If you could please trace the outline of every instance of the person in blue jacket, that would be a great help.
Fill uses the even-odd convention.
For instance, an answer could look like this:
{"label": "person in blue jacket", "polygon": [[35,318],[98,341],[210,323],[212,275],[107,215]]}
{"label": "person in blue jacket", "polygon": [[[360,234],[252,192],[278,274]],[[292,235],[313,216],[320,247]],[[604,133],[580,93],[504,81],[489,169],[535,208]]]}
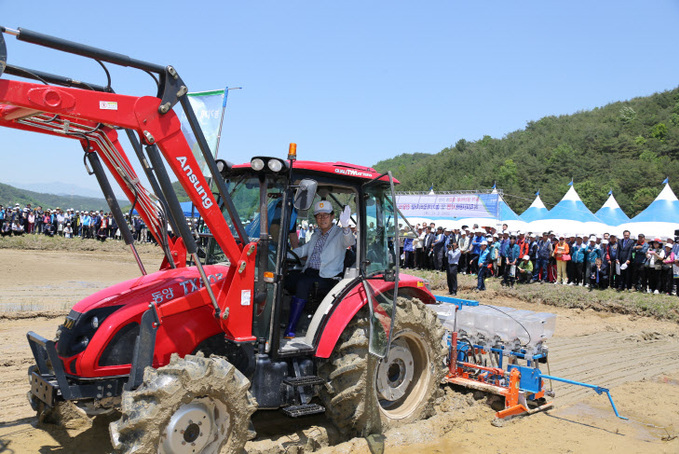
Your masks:
{"label": "person in blue jacket", "polygon": [[470,256],[470,273],[474,274],[478,273],[478,264],[479,266],[478,258],[481,251],[480,246],[481,242],[486,242],[481,229],[476,229],[474,232],[475,236],[472,238],[470,247],[471,251]]}
{"label": "person in blue jacket", "polygon": [[589,243],[585,250],[585,285],[590,285],[592,267],[594,266],[597,258],[601,258],[601,252],[599,248],[596,243],[596,237],[592,235],[589,239]]}
{"label": "person in blue jacket", "polygon": [[587,245],[583,243],[583,238],[580,236],[578,236],[575,243],[572,247],[571,257],[571,261],[573,265],[573,277],[572,284],[581,286],[583,282],[584,264]]}
{"label": "person in blue jacket", "polygon": [[506,265],[504,277],[501,285],[507,285],[513,287],[514,285],[516,273],[516,266],[518,263],[520,252],[519,246],[516,242],[516,236],[511,234],[509,241],[505,254],[506,254]]}
{"label": "person in blue jacket", "polygon": [[480,252],[478,258],[478,276],[477,291],[485,291],[485,278],[488,273],[488,265],[490,261],[490,255],[487,242],[484,240],[479,243]]}

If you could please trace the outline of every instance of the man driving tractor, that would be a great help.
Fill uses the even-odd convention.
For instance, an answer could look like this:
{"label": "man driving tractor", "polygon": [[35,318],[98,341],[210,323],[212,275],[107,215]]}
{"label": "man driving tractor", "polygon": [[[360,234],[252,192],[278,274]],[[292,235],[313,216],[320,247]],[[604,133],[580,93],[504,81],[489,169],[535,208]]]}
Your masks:
{"label": "man driving tractor", "polygon": [[310,241],[292,250],[299,258],[308,257],[302,271],[293,271],[287,279],[286,286],[292,295],[289,320],[284,335],[288,339],[294,338],[296,326],[300,318],[312,287],[316,282],[320,291],[329,291],[337,282],[334,278],[343,272],[346,249],[355,244],[356,240],[349,227],[349,222],[351,215],[351,208],[347,205],[340,215],[339,222],[341,227],[333,223],[334,219],[334,212],[331,202],[322,199],[314,205],[314,216],[318,227],[311,237]]}

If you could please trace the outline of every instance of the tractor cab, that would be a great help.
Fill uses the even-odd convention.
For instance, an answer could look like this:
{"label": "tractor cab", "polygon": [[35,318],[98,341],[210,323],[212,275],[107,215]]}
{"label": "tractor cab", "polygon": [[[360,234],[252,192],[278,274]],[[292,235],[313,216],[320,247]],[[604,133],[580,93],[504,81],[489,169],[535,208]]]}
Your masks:
{"label": "tractor cab", "polygon": [[[391,306],[395,298],[394,283],[398,275],[393,239],[397,236],[393,199],[393,179],[388,175],[379,175],[374,170],[342,163],[323,163],[263,157],[255,157],[249,164],[234,166],[221,165],[223,177],[248,241],[258,243],[253,298],[252,335],[265,345],[265,351],[270,354],[286,356],[312,352],[318,347],[319,337],[337,304],[358,287],[362,295],[367,291],[374,295],[376,303]],[[345,249],[343,270],[332,278],[336,282],[332,288],[311,287],[295,339],[283,339],[283,329],[287,320],[292,295],[288,283],[291,272],[303,270],[305,259],[294,254],[294,249],[304,244],[317,227],[313,214],[313,207],[320,199],[332,204],[335,224],[339,214],[348,206],[351,212],[351,235],[355,236],[355,244]],[[225,262],[225,256],[212,236],[208,234],[205,246],[205,265]],[[390,282],[390,292],[376,291],[373,281]],[[232,234],[236,237],[236,226],[231,221]],[[230,220],[224,204],[225,219]],[[354,175],[359,172],[363,172],[360,179]],[[375,177],[367,180],[366,175]]]}

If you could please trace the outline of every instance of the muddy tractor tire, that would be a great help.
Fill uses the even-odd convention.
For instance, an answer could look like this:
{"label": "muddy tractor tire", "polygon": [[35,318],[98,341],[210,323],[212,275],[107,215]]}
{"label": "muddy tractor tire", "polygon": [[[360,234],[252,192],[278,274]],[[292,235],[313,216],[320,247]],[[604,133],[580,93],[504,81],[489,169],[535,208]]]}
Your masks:
{"label": "muddy tractor tire", "polygon": [[123,393],[121,405],[122,418],[110,424],[111,442],[117,451],[127,453],[240,453],[249,437],[250,417],[256,409],[256,402],[249,391],[250,382],[236,368],[223,358],[186,355],[181,359],[175,354],[168,365],[158,369],[147,368],[144,373],[144,382],[136,390]]}
{"label": "muddy tractor tire", "polygon": [[392,428],[431,416],[434,410],[433,403],[440,391],[440,385],[445,373],[445,349],[442,344],[444,330],[434,313],[419,300],[399,297],[397,302],[396,317],[390,350],[386,357],[381,360],[369,354],[369,331],[368,312],[366,308],[361,309],[342,334],[329,359],[319,366],[319,373],[329,385],[320,393],[326,407],[326,413],[341,432],[349,436],[364,436],[370,433],[380,433]]}

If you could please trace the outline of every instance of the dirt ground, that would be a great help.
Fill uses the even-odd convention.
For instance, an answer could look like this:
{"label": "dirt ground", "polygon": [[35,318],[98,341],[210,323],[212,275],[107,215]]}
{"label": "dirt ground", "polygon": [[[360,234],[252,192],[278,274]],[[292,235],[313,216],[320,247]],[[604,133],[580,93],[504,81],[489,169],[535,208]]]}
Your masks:
{"label": "dirt ground", "polygon": [[[644,318],[529,304],[490,291],[480,295],[481,302],[557,314],[557,330],[550,343],[550,367],[542,372],[608,388],[621,415],[628,417],[627,421],[616,418],[606,397],[589,389],[553,382],[555,408],[544,412],[497,422],[486,397],[443,385],[435,417],[379,435],[343,441],[324,418],[313,417],[291,420],[279,416],[278,412],[261,412],[253,418],[259,437],[246,445],[248,452],[399,453],[479,452],[576,453],[603,452],[630,453],[678,453],[679,447],[679,332],[677,324]],[[28,384],[26,370],[33,362],[25,333],[31,330],[50,338],[68,310],[75,302],[99,289],[140,274],[130,254],[106,254],[0,250],[0,453],[99,453],[112,451],[108,434],[109,417],[98,417],[92,422],[74,424],[76,428],[68,429],[38,422],[26,399]],[[161,260],[155,255],[142,257],[150,271]],[[469,298],[480,299],[478,294],[467,294]]]}

